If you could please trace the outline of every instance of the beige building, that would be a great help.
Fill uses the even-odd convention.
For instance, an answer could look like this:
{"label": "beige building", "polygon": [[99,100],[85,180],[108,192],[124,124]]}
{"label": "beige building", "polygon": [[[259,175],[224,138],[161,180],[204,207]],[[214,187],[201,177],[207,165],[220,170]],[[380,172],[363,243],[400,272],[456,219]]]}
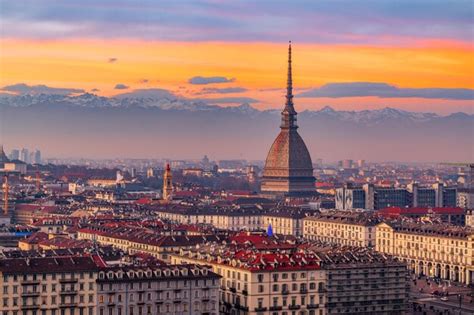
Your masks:
{"label": "beige building", "polygon": [[470,210],[466,210],[465,219],[465,225],[468,227],[474,228],[474,210],[472,209],[468,209]]}
{"label": "beige building", "polygon": [[407,309],[409,297],[409,288],[407,276],[407,268],[405,264],[389,259],[378,257],[371,252],[363,253],[364,249],[360,249],[361,253],[358,254],[351,250],[349,255],[357,255],[357,261],[353,260],[346,260],[342,255],[330,255],[330,259],[322,265],[326,273],[327,303],[328,314],[404,314]]}
{"label": "beige building", "polygon": [[379,222],[368,214],[360,212],[338,211],[331,211],[302,219],[303,220],[303,237],[310,240],[316,240],[335,244],[352,246],[369,247],[375,246],[376,232],[376,224]]}
{"label": "beige building", "polygon": [[78,230],[78,240],[89,240],[104,245],[110,245],[120,249],[130,254],[137,253],[144,253],[149,254],[164,261],[169,262],[169,254],[179,252],[181,248],[187,248],[194,247],[199,244],[214,241],[222,241],[219,235],[161,235],[145,229],[128,227],[108,228],[92,227]]}
{"label": "beige building", "polygon": [[406,262],[408,266],[415,274],[457,281],[467,284],[474,284],[474,229],[467,227],[462,227],[440,224],[422,224],[394,222],[392,223],[381,223],[377,225],[377,237],[376,250],[380,252],[396,256]]}
{"label": "beige building", "polygon": [[0,314],[16,314],[31,315],[35,314],[60,315],[96,315],[96,281],[98,269],[93,257],[89,256],[85,257],[59,257],[37,258],[16,258],[0,260]]}
{"label": "beige building", "polygon": [[177,265],[175,266],[157,266],[104,268],[98,273],[97,288],[97,315],[139,315],[158,314],[179,315],[186,314],[219,315],[219,276],[211,271],[206,267],[191,265]]}
{"label": "beige building", "polygon": [[211,225],[218,229],[234,231],[244,230],[253,231],[262,229],[262,210],[256,207],[248,208],[213,208],[205,209],[190,207],[182,207],[176,206],[156,209],[156,212],[159,218],[164,219],[183,224],[206,224]]}
{"label": "beige building", "polygon": [[273,254],[243,250],[234,252],[225,250],[227,248],[216,245],[211,248],[202,248],[195,250],[182,250],[180,254],[172,255],[171,260],[173,264],[203,264],[210,265],[214,272],[222,276],[221,283],[221,314],[246,314],[250,315],[271,314],[289,315],[294,314],[326,314],[324,306],[326,302],[324,286],[325,273],[321,270],[314,255],[298,254]]}
{"label": "beige building", "polygon": [[297,236],[303,236],[303,221],[306,216],[306,213],[301,211],[281,211],[277,211],[267,212],[266,214],[262,214],[262,224],[261,229],[268,230],[270,224],[274,234],[290,235]]}

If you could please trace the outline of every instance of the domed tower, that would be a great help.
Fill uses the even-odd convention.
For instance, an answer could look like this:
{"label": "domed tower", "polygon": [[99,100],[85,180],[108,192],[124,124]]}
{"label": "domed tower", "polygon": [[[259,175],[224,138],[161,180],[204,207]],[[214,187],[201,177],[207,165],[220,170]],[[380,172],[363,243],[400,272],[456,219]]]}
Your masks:
{"label": "domed tower", "polygon": [[264,193],[286,196],[311,196],[315,194],[315,179],[313,175],[313,170],[311,158],[308,150],[303,140],[297,130],[297,113],[294,108],[293,102],[292,85],[291,50],[291,41],[289,45],[287,90],[285,107],[281,113],[281,131],[273,143],[268,153],[263,173],[261,190]]}

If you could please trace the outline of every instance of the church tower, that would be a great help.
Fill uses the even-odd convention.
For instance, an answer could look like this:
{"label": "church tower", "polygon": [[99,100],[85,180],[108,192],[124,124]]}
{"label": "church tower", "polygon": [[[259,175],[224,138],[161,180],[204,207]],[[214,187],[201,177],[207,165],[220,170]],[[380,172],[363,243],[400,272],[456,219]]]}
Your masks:
{"label": "church tower", "polygon": [[288,64],[287,83],[286,100],[285,105],[281,113],[281,119],[280,132],[270,148],[265,164],[262,181],[261,189],[263,193],[282,196],[311,196],[315,194],[315,179],[313,175],[313,170],[311,158],[308,150],[303,140],[297,130],[297,113],[294,107],[293,101],[291,43],[290,41],[288,52]]}
{"label": "church tower", "polygon": [[163,184],[163,200],[167,200],[168,201],[172,200],[172,194],[173,190],[172,183],[172,176],[170,166],[168,162],[164,173]]}

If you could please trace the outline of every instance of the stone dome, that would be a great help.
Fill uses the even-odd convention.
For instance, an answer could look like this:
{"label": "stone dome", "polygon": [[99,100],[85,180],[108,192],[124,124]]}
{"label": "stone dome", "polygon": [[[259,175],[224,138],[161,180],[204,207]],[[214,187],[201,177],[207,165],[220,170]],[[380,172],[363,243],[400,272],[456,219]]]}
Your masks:
{"label": "stone dome", "polygon": [[313,176],[313,170],[311,158],[308,150],[303,140],[296,129],[282,129],[272,145],[267,156],[263,176],[279,177],[298,176]]}

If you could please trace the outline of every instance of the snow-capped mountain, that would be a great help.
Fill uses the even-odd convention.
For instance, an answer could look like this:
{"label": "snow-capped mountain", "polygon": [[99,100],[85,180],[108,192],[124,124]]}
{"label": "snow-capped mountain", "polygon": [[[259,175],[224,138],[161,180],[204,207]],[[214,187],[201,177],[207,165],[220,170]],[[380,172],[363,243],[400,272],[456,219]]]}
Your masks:
{"label": "snow-capped mountain", "polygon": [[[0,95],[0,105],[4,105],[16,107],[27,107],[46,104],[50,105],[59,104],[67,106],[75,106],[91,108],[155,108],[163,110],[198,111],[226,111],[230,113],[236,113],[253,116],[263,113],[276,115],[280,113],[280,110],[267,110],[261,111],[246,103],[239,106],[227,107],[223,107],[209,104],[202,100],[179,97],[165,90],[157,89],[153,89],[140,92],[126,93],[110,98],[88,93],[72,96],[47,94],[27,95]],[[327,106],[321,109],[312,111],[307,110],[300,113],[300,116],[304,116],[307,118],[317,118],[332,119],[347,122],[364,124],[369,125],[378,124],[382,124],[388,121],[400,120],[418,122],[424,122],[443,117],[433,113],[412,112],[391,108],[385,108],[377,110],[347,111],[339,111]]]}

